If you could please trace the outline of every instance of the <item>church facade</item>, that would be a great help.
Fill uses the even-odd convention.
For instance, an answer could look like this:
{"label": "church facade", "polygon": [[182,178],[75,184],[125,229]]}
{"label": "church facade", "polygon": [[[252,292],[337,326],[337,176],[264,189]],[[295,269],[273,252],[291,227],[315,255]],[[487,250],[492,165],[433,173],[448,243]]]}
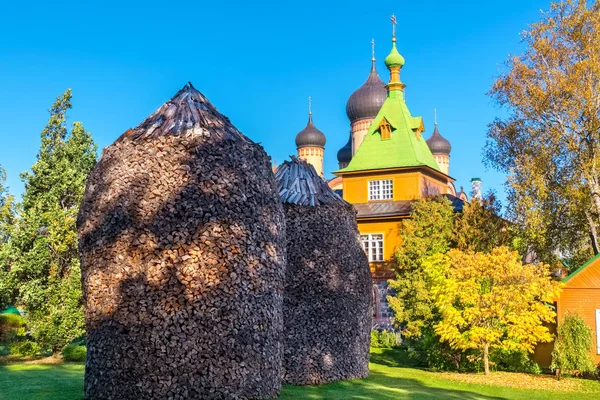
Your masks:
{"label": "church facade", "polygon": [[[374,282],[373,290],[374,304],[373,314],[375,327],[389,327],[391,315],[387,302],[388,280],[394,278],[395,251],[400,242],[401,221],[409,217],[412,202],[421,198],[438,195],[446,195],[458,211],[467,197],[463,192],[457,193],[454,186],[454,179],[449,175],[451,143],[440,134],[436,120],[432,135],[426,140],[423,135],[425,127],[422,117],[413,116],[408,109],[404,95],[405,86],[400,77],[405,61],[396,48],[396,40],[393,36],[391,53],[384,60],[389,73],[388,83],[384,84],[377,72],[373,54],[371,69],[366,82],[350,96],[346,106],[346,112],[350,122],[350,131],[348,142],[337,153],[339,169],[332,173],[337,176],[328,182],[330,187],[335,190],[349,203],[353,205],[357,213],[357,221],[363,247],[369,259]],[[326,136],[314,126],[310,112],[308,125],[295,137],[299,157],[314,165],[318,173],[323,175],[323,156]]]}

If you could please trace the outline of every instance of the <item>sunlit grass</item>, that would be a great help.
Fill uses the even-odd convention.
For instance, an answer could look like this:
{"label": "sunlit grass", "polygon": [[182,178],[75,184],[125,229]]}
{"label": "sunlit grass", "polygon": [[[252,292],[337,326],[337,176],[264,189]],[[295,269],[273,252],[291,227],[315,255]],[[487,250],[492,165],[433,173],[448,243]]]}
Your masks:
{"label": "sunlit grass", "polygon": [[[564,380],[564,389],[545,390],[533,389],[522,389],[493,385],[470,383],[450,378],[445,374],[425,371],[419,369],[402,367],[404,363],[401,352],[388,349],[372,349],[371,375],[366,379],[340,382],[319,386],[285,386],[282,391],[281,399],[321,399],[325,400],[374,399],[462,399],[466,400],[485,399],[523,399],[527,400],[578,399],[600,399],[600,382],[569,379]],[[57,400],[83,400],[83,382],[84,366],[79,364],[41,365],[20,363],[0,367],[0,400],[28,400],[32,399]],[[581,392],[566,391],[575,387],[581,388]],[[511,374],[516,380],[520,374]]]}

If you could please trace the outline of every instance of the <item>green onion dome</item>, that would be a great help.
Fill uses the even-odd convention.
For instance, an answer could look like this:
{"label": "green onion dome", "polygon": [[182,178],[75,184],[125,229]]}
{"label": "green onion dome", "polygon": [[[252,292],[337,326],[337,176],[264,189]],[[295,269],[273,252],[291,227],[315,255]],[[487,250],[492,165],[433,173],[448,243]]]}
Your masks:
{"label": "green onion dome", "polygon": [[295,141],[297,148],[306,147],[320,147],[324,148],[326,141],[325,135],[318,129],[314,126],[312,119],[312,113],[309,113],[309,119],[307,124],[305,128],[296,135]]}
{"label": "green onion dome", "polygon": [[389,67],[397,66],[401,67],[403,66],[405,62],[404,58],[400,54],[397,49],[395,39],[393,39],[393,46],[391,51],[389,55],[385,58],[384,62],[386,66],[386,67],[391,68]]}

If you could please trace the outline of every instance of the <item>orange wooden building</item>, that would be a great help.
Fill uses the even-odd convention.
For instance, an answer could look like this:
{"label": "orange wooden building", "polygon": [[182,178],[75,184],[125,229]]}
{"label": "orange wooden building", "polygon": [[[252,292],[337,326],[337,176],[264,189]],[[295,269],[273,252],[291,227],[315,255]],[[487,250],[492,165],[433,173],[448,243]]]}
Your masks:
{"label": "orange wooden building", "polygon": [[[557,320],[560,325],[566,311],[568,311],[579,314],[593,331],[593,349],[591,350],[596,364],[600,364],[600,254],[590,260],[563,280],[564,286],[559,298],[556,302]],[[545,343],[537,346],[533,358],[541,367],[549,367],[551,360],[551,354],[553,347],[553,343]],[[556,324],[550,327],[552,332],[556,333]]]}

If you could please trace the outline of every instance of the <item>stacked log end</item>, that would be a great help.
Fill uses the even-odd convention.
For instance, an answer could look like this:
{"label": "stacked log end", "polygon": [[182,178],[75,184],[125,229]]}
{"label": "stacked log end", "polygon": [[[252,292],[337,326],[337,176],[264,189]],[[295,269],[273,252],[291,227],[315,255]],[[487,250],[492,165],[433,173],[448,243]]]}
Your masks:
{"label": "stacked log end", "polygon": [[277,397],[280,389],[283,284],[285,277],[285,220],[267,155],[262,148],[247,139],[190,84],[136,128],[127,132],[106,150],[89,178],[78,221],[88,344],[85,381],[85,399],[251,399]]}
{"label": "stacked log end", "polygon": [[278,188],[284,207],[287,235],[287,267],[284,297],[283,382],[298,385],[317,384],[368,376],[369,347],[372,312],[372,280],[367,259],[360,243],[354,209],[331,190],[310,164],[294,158],[280,166],[276,173]]}

